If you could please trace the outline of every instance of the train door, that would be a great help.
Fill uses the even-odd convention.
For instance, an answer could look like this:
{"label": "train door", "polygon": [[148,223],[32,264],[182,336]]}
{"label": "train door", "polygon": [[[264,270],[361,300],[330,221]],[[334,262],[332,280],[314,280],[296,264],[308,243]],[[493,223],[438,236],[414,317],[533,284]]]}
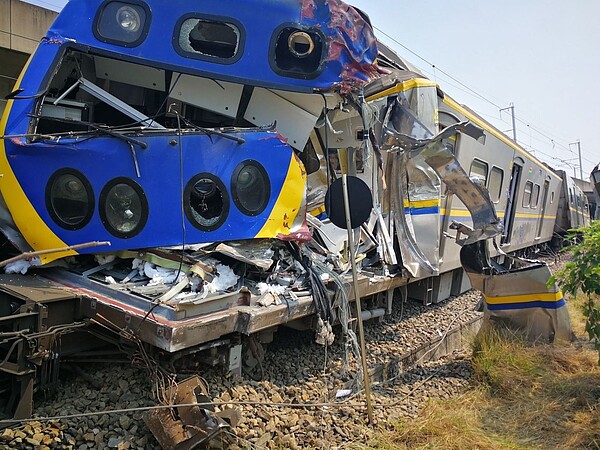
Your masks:
{"label": "train door", "polygon": [[510,186],[509,187],[507,203],[504,216],[504,229],[501,241],[502,244],[509,244],[511,237],[516,212],[518,196],[518,188],[521,176],[523,161],[519,158],[514,161],[511,176]]}
{"label": "train door", "polygon": [[550,182],[547,178],[544,183],[542,198],[542,202],[540,214],[538,220],[536,236],[536,239],[541,237],[544,220],[544,218],[546,211]]}

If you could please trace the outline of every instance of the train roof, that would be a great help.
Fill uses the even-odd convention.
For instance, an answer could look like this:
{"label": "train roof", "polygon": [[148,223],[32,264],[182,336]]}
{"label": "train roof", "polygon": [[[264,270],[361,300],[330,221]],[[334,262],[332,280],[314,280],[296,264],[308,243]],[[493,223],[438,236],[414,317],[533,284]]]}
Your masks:
{"label": "train roof", "polygon": [[128,0],[124,2],[108,0],[70,0],[51,27],[46,37],[50,42],[90,48],[94,52],[117,54],[143,64],[155,65],[210,76],[214,78],[302,92],[337,88],[348,91],[379,75],[376,63],[377,45],[368,17],[359,10],[338,0],[203,0],[179,0],[171,3],[161,0]]}

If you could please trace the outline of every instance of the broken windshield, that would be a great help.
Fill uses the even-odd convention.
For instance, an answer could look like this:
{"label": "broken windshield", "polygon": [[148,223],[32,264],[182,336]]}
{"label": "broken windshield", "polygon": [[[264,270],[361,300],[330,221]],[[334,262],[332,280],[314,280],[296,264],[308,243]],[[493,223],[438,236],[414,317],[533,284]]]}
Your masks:
{"label": "broken windshield", "polygon": [[185,74],[81,52],[71,50],[66,52],[33,118],[33,131],[39,135],[55,135],[93,132],[97,133],[100,128],[115,131],[185,129],[220,134],[227,137],[232,128],[253,128],[257,125],[237,115],[244,86]]}

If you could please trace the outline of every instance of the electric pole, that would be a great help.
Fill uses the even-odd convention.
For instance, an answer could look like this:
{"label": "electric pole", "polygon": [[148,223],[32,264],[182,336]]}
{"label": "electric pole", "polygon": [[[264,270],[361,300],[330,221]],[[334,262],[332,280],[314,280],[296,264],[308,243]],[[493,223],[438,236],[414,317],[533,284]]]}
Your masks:
{"label": "electric pole", "polygon": [[583,179],[582,161],[581,150],[580,141],[579,138],[576,142],[568,144],[570,145],[577,144],[578,150],[578,154],[580,173],[580,179],[584,180]]}
{"label": "electric pole", "polygon": [[515,143],[517,143],[516,124],[514,108],[514,104],[512,102],[509,107],[500,109],[500,113],[501,112],[505,110],[510,110],[512,119],[512,125],[513,139]]}

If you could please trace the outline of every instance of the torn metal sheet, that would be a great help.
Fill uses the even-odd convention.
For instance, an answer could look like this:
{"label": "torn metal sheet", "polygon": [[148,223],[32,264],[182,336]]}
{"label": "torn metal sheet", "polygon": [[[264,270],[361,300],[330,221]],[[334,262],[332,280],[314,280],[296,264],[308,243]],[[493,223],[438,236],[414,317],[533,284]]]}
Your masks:
{"label": "torn metal sheet", "polygon": [[[382,137],[383,145],[388,151],[403,152],[409,152],[412,158],[419,156],[434,170],[450,191],[454,193],[465,205],[471,214],[473,223],[473,229],[461,225],[460,230],[468,237],[460,240],[460,244],[469,244],[478,240],[491,238],[501,233],[502,225],[498,218],[486,188],[479,183],[471,180],[457,160],[453,153],[443,144],[443,140],[458,133],[462,133],[477,139],[483,136],[483,130],[469,122],[458,123],[448,127],[434,136],[428,129],[426,124],[407,106],[408,101],[404,95],[398,95],[397,99],[389,106]],[[432,96],[437,95],[434,89],[421,88],[422,94]]]}
{"label": "torn metal sheet", "polygon": [[347,93],[368,81],[377,77],[382,71],[376,66],[377,50],[377,42],[370,23],[360,11],[339,0],[301,0],[302,13],[301,18],[307,25],[317,27],[325,34],[328,45],[328,53],[326,57],[329,69],[338,69],[340,91]]}
{"label": "torn metal sheet", "polygon": [[568,311],[562,293],[555,284],[548,287],[547,283],[551,276],[548,266],[542,262],[513,258],[516,268],[508,270],[490,261],[485,241],[480,241],[474,244],[465,245],[461,250],[461,262],[470,279],[472,286],[483,293],[484,301],[484,319],[487,326],[506,328],[518,333],[531,342],[571,341],[572,335]]}
{"label": "torn metal sheet", "polygon": [[204,444],[208,445],[211,440],[221,434],[224,429],[229,429],[230,425],[220,417],[220,413],[216,413],[208,395],[207,389],[198,376],[194,376],[183,381],[168,389],[166,398],[171,399],[171,405],[185,405],[202,404],[197,406],[175,406],[168,408],[151,410],[144,415],[144,421],[164,450],[185,450],[195,448]]}
{"label": "torn metal sheet", "polygon": [[[403,265],[413,277],[425,276],[434,274],[436,271],[421,249],[416,239],[412,223],[408,220],[410,216],[406,214],[396,213],[394,216],[394,222]],[[407,174],[405,169],[408,159],[408,153],[399,152],[389,155],[386,167],[386,178],[389,184],[388,188],[390,193],[390,211],[404,211],[404,205],[409,202],[406,191],[407,181]]]}
{"label": "torn metal sheet", "polygon": [[256,266],[265,270],[268,270],[273,264],[274,253],[272,240],[256,240],[251,241],[220,243],[215,249],[215,251],[227,256],[229,256],[239,261]]}

